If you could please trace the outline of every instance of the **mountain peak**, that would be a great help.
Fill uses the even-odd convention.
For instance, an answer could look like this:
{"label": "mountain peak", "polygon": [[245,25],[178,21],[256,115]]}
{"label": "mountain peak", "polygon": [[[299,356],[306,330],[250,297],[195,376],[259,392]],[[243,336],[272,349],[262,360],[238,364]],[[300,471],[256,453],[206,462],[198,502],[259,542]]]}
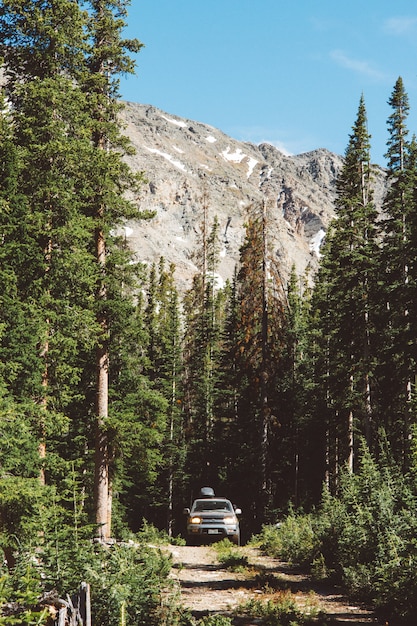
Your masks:
{"label": "mountain peak", "polygon": [[322,148],[311,152],[293,156],[286,155],[270,143],[254,144],[233,139],[220,130],[208,125],[169,114],[150,105],[126,103],[122,116],[126,125],[125,133],[133,144],[136,154],[127,158],[133,170],[144,172],[147,182],[143,186],[140,199],[141,209],[155,211],[155,217],[148,221],[132,222],[128,224],[129,240],[138,260],[148,263],[158,262],[160,255],[177,266],[176,273],[180,288],[188,288],[197,269],[193,262],[203,217],[203,202],[207,205],[209,225],[217,215],[223,237],[219,273],[223,280],[231,278],[239,258],[239,249],[243,241],[247,205],[266,198],[272,218],[270,237],[281,263],[283,276],[288,276],[293,264],[300,275],[308,267],[317,268],[319,244],[334,214],[335,183],[343,158]]}

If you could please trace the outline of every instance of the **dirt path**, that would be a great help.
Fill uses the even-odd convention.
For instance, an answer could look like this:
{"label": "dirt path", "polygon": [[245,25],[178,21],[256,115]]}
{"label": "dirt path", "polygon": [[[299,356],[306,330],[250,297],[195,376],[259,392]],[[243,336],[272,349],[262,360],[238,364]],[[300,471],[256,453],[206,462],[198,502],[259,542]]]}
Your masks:
{"label": "dirt path", "polygon": [[[218,563],[215,549],[208,547],[170,546],[174,565],[171,576],[178,581],[180,586],[182,604],[191,611],[196,618],[217,613],[232,617],[234,608],[252,598],[267,600],[286,589],[291,591],[293,598],[301,608],[308,610],[308,606],[323,611],[339,626],[367,626],[377,623],[370,611],[357,605],[352,604],[332,589],[312,583],[305,574],[275,559],[263,556],[256,548],[243,547],[238,549],[248,558],[250,567],[243,572],[236,573],[228,570]],[[249,626],[257,621],[234,616],[234,623]]]}

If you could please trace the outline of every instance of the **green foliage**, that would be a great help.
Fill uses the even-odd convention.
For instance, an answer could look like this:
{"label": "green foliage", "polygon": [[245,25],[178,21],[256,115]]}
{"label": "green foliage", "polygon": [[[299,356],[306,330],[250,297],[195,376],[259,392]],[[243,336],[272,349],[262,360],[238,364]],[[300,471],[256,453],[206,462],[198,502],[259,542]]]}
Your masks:
{"label": "green foliage", "polygon": [[[3,572],[0,578],[0,626],[16,626],[40,625],[48,623],[48,610],[39,606],[38,600],[39,584],[39,576],[34,571],[34,564],[29,561],[24,568],[12,577],[10,574]],[[19,586],[13,592],[13,581],[18,577]]]}
{"label": "green foliage", "polygon": [[222,541],[216,542],[213,546],[217,553],[217,557],[220,563],[226,568],[232,571],[243,571],[249,566],[248,558],[244,555],[240,549],[227,539],[223,539]]}
{"label": "green foliage", "polygon": [[39,459],[37,445],[33,437],[33,432],[31,426],[31,419],[33,411],[33,406],[28,403],[25,405],[14,403],[12,399],[4,394],[0,393],[0,476],[7,476],[33,477],[38,475],[39,469]]}
{"label": "green foliage", "polygon": [[[92,613],[96,623],[119,626],[122,613],[126,618],[128,623],[136,625],[158,625],[175,623],[177,606],[174,591],[168,579],[172,560],[152,543],[150,548],[148,541],[158,536],[162,539],[158,532],[147,525],[138,537],[139,541],[105,546],[92,541],[94,528],[86,526],[69,525],[65,509],[59,501],[53,501],[50,489],[43,492],[30,502],[32,509],[20,514],[20,529],[15,528],[21,540],[16,545],[16,564],[11,573],[3,578],[3,601],[15,603],[17,608],[14,614],[17,624],[26,624],[24,616],[31,615],[31,620],[44,614],[36,610],[41,594],[55,590],[62,597],[77,592],[82,580],[88,581],[91,588]],[[22,499],[22,489],[15,497]]]}
{"label": "green foliage", "polygon": [[88,577],[92,590],[92,612],[97,623],[104,623],[110,626],[119,626],[122,612],[124,611],[127,623],[137,626],[158,625],[162,624],[163,607],[161,607],[161,596],[162,588],[168,587],[167,577],[170,570],[170,560],[158,550],[144,546],[123,546],[115,545],[101,552],[100,568],[89,568]]}
{"label": "green foliage", "polygon": [[291,513],[278,526],[264,526],[259,536],[260,545],[263,550],[269,554],[295,563],[304,564],[309,564],[316,555],[319,548],[319,543],[314,528],[314,518],[310,515]]}
{"label": "green foliage", "polygon": [[196,622],[196,626],[232,626],[233,622],[230,618],[225,616],[219,615],[210,615],[200,619]]}
{"label": "green foliage", "polygon": [[32,479],[17,477],[11,475],[0,479],[0,544],[1,548],[15,550],[19,547],[20,543],[33,536],[33,533],[37,531],[37,516],[38,508],[44,497],[44,492],[37,479]]}
{"label": "green foliage", "polygon": [[17,607],[13,617],[18,621],[5,623],[27,624],[44,623],[40,622],[23,621],[30,615],[32,619],[45,617],[46,611],[36,610],[41,594],[55,589],[65,597],[66,593],[71,594],[78,590],[81,580],[89,581],[91,588],[91,608],[94,622],[114,626],[120,626],[122,613],[129,624],[141,626],[152,625],[171,624],[170,615],[174,619],[177,608],[174,591],[169,592],[170,584],[167,578],[171,566],[170,559],[157,549],[137,544],[116,545],[105,547],[89,542],[80,542],[76,551],[71,549],[69,537],[66,543],[61,543],[59,563],[48,560],[48,551],[54,549],[44,544],[44,550],[23,551],[14,571],[4,587],[3,595],[7,594],[7,601],[15,603]]}
{"label": "green foliage", "polygon": [[331,496],[328,490],[324,490],[320,508],[314,514],[302,515],[290,514],[278,528],[265,527],[260,537],[261,545],[266,552],[297,563],[310,564],[314,577],[321,579],[328,577],[343,584],[346,590],[353,596],[373,603],[383,616],[390,618],[395,616],[399,623],[408,621],[417,609],[417,552],[415,538],[417,530],[417,521],[413,513],[417,506],[417,497],[398,470],[386,460],[377,464],[366,447],[362,446],[360,469],[357,474],[345,473],[342,478],[339,496]]}
{"label": "green foliage", "polygon": [[154,525],[143,519],[143,523],[141,528],[137,535],[137,539],[141,544],[154,545],[165,545],[170,543],[170,539],[166,531],[157,529]]}
{"label": "green foliage", "polygon": [[316,618],[317,612],[314,607],[308,613],[303,611],[298,607],[295,599],[290,591],[283,591],[275,594],[273,599],[265,600],[252,599],[238,607],[235,611],[239,616],[243,614],[252,618],[260,618],[263,625],[268,626],[301,626],[309,624],[319,624]]}

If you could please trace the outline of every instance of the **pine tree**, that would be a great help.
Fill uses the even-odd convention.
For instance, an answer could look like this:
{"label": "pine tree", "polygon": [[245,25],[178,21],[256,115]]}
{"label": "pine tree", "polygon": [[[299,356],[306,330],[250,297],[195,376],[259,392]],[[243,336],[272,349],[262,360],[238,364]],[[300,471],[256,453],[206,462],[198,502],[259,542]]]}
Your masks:
{"label": "pine tree", "polygon": [[165,267],[165,260],[161,257],[158,268],[154,265],[150,269],[147,288],[147,303],[145,309],[145,323],[148,334],[147,349],[147,365],[145,370],[154,389],[158,391],[167,403],[166,427],[160,448],[162,458],[157,479],[152,492],[152,498],[157,505],[152,508],[152,512],[159,525],[166,525],[169,536],[173,535],[175,520],[174,512],[178,513],[178,502],[182,500],[181,511],[183,507],[182,476],[182,469],[184,465],[184,440],[181,410],[181,376],[182,370],[181,319],[179,307],[179,296],[175,283],[175,267],[172,263],[167,271]]}
{"label": "pine tree", "polygon": [[215,217],[210,232],[208,227],[207,206],[202,198],[203,216],[201,230],[201,254],[197,260],[200,271],[194,278],[192,287],[184,297],[185,326],[183,387],[185,431],[189,442],[188,451],[187,470],[193,478],[192,488],[197,489],[202,483],[211,484],[216,487],[218,483],[218,472],[215,439],[216,419],[215,410],[218,368],[219,348],[221,341],[221,333],[224,301],[222,291],[216,284],[216,273],[219,260],[219,223]]}
{"label": "pine tree", "polygon": [[92,349],[97,349],[97,444],[96,517],[101,536],[105,539],[110,533],[111,491],[106,424],[108,409],[108,367],[111,344],[110,330],[117,316],[123,314],[128,276],[128,250],[120,246],[120,238],[113,234],[125,218],[140,216],[136,204],[127,200],[125,192],[136,187],[140,177],[133,176],[122,156],[130,147],[121,134],[118,118],[118,74],[134,70],[129,54],[141,48],[139,42],[121,39],[126,10],[124,2],[93,2],[86,13],[74,0],[59,0],[55,3],[33,1],[29,11],[20,3],[12,0],[1,7],[0,26],[8,95],[12,108],[15,137],[22,159],[18,189],[29,200],[20,227],[25,233],[25,246],[19,246],[26,256],[20,255],[21,296],[30,315],[33,332],[32,346],[37,344],[37,350],[32,352],[34,368],[24,375],[32,397],[39,408],[39,436],[41,454],[45,454],[45,438],[50,414],[77,408],[78,415],[88,414],[88,408],[79,401],[81,390],[79,384],[89,385],[88,372]]}
{"label": "pine tree", "polygon": [[108,416],[109,370],[110,363],[109,352],[110,320],[108,310],[110,272],[107,259],[109,253],[110,231],[127,218],[140,216],[134,204],[126,200],[126,189],[133,189],[138,182],[122,159],[123,151],[127,152],[129,144],[121,134],[117,114],[120,108],[118,86],[120,73],[133,73],[134,64],[129,53],[140,51],[141,45],[137,40],[124,40],[121,35],[125,22],[127,1],[122,0],[90,0],[88,31],[90,47],[82,85],[91,118],[91,135],[94,151],[92,161],[88,172],[91,176],[89,210],[95,222],[95,252],[98,274],[96,286],[96,305],[97,322],[102,332],[96,351],[96,393],[95,478],[95,513],[100,537],[105,540],[109,537],[111,529],[112,488],[109,470],[110,460],[106,424]]}
{"label": "pine tree", "polygon": [[307,392],[309,384],[306,359],[308,324],[311,302],[311,290],[308,271],[301,277],[296,274],[295,266],[293,265],[287,288],[286,329],[284,344],[286,346],[288,366],[285,373],[286,382],[286,404],[291,432],[288,442],[288,448],[293,460],[293,474],[292,478],[293,490],[291,497],[295,506],[299,506],[300,502],[306,502],[311,496],[310,492],[312,470],[317,464],[311,461],[316,447],[311,440],[308,431],[308,419],[310,415],[310,409],[307,397]]}
{"label": "pine tree", "polygon": [[397,80],[388,103],[394,109],[388,120],[389,137],[387,142],[388,180],[390,184],[384,203],[384,219],[381,225],[382,248],[380,261],[381,273],[381,305],[379,313],[383,339],[381,343],[379,372],[381,395],[381,412],[384,417],[382,424],[391,443],[393,451],[404,460],[410,431],[411,400],[414,366],[410,348],[413,343],[412,337],[410,308],[412,299],[412,281],[409,272],[409,266],[411,224],[414,207],[413,195],[415,184],[415,158],[413,158],[411,146],[407,139],[408,132],[406,123],[410,106],[401,77]]}
{"label": "pine tree", "polygon": [[[88,266],[91,257],[86,249],[87,234],[91,229],[87,220],[82,218],[81,202],[78,192],[80,155],[89,149],[82,112],[83,99],[77,84],[81,60],[85,49],[84,18],[77,3],[67,0],[51,3],[33,2],[29,12],[21,3],[12,1],[2,5],[0,21],[7,93],[13,119],[14,137],[20,154],[19,192],[25,199],[12,217],[19,225],[14,246],[19,250],[17,274],[19,278],[17,298],[21,303],[31,327],[31,366],[22,372],[23,392],[31,396],[38,409],[38,438],[41,457],[45,457],[47,422],[51,416],[66,408],[75,381],[79,377],[74,359],[80,329],[87,327],[94,333],[94,321],[79,298],[89,280],[88,271],[84,273],[81,281],[78,275],[80,265]],[[17,325],[19,317],[15,319],[14,335],[21,332]],[[44,481],[44,469],[40,478]]]}
{"label": "pine tree", "polygon": [[373,318],[375,294],[375,260],[377,256],[376,229],[375,225],[376,215],[372,197],[372,170],[370,160],[370,137],[368,133],[365,105],[363,95],[360,100],[357,116],[345,154],[345,161],[338,180],[337,217],[329,230],[314,295],[314,314],[318,328],[318,335],[322,352],[320,380],[326,406],[330,409],[327,428],[327,455],[330,477],[337,479],[338,467],[346,462],[353,472],[354,431],[362,432],[370,445],[375,444],[373,380],[375,361],[374,347],[375,323]]}
{"label": "pine tree", "polygon": [[409,309],[409,354],[410,358],[409,363],[409,376],[412,383],[412,387],[411,406],[415,407],[416,382],[417,360],[417,342],[414,340],[417,335],[417,140],[414,134],[409,145],[409,149],[406,172],[407,172],[407,188],[411,191],[409,204],[410,210],[408,213],[409,237],[408,244],[406,250],[406,255],[408,266],[408,290],[407,305]]}
{"label": "pine tree", "polygon": [[0,320],[2,353],[1,376],[5,383],[7,388],[18,390],[24,395],[25,388],[23,384],[22,375],[30,360],[30,334],[25,338],[25,330],[29,325],[23,323],[25,316],[23,305],[17,297],[18,292],[21,287],[21,280],[19,276],[19,260],[25,247],[24,231],[20,232],[22,213],[25,214],[25,197],[19,193],[19,175],[21,162],[13,133],[12,119],[3,94],[1,92],[0,115],[0,227],[2,242],[0,249]]}
{"label": "pine tree", "polygon": [[[288,417],[283,406],[283,395],[282,374],[285,369],[283,356],[285,296],[278,267],[269,249],[266,204],[262,203],[249,206],[245,240],[241,248],[239,269],[236,280],[236,289],[228,325],[234,341],[225,343],[225,348],[231,350],[223,358],[224,367],[229,362],[232,369],[231,375],[223,377],[235,387],[224,391],[229,399],[233,399],[233,421],[229,427],[229,443],[236,452],[234,463],[230,468],[229,480],[237,497],[247,512],[251,530],[256,530],[266,518],[268,510],[274,505],[275,494],[279,491],[282,474],[277,475],[277,466],[274,462],[285,448],[284,441],[287,436]],[[282,456],[279,463],[282,469]]]}
{"label": "pine tree", "polygon": [[388,171],[388,175],[395,177],[405,169],[408,152],[408,145],[407,138],[408,132],[406,124],[409,111],[409,99],[404,87],[403,81],[400,76],[396,82],[392,93],[387,103],[392,107],[393,111],[389,117],[387,123],[389,134],[387,145],[388,149],[386,154]]}
{"label": "pine tree", "polygon": [[175,267],[172,263],[167,272],[162,258],[159,264],[158,300],[159,304],[158,316],[159,342],[160,347],[159,356],[154,365],[158,372],[158,388],[168,403],[167,426],[164,439],[164,468],[161,501],[166,503],[167,515],[166,525],[168,533],[171,537],[176,529],[175,522],[182,510],[184,500],[183,479],[183,470],[185,459],[185,447],[182,418],[181,405],[182,393],[180,384],[182,371],[181,338],[181,319],[179,307],[179,296],[175,283]]}

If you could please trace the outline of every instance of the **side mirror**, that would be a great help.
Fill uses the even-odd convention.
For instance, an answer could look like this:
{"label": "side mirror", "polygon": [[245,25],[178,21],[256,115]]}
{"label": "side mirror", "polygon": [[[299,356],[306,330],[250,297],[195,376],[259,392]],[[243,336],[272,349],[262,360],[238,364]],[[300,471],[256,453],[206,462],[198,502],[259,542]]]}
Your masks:
{"label": "side mirror", "polygon": [[189,515],[190,513],[190,509],[188,508],[184,508],[183,510],[183,514],[185,515]]}
{"label": "side mirror", "polygon": [[238,515],[242,514],[242,512],[240,508],[236,508],[234,512],[235,512],[236,515]]}

